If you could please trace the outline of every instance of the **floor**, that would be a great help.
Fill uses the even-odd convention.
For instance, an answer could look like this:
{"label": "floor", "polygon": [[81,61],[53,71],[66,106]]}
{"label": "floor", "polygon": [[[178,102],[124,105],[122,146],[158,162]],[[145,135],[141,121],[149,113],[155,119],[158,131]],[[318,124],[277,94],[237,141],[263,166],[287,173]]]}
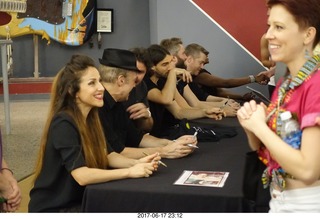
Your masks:
{"label": "floor", "polygon": [[10,119],[11,127],[10,134],[6,134],[6,128],[4,112],[5,105],[0,99],[0,122],[2,133],[4,156],[10,168],[14,171],[14,175],[18,181],[18,183],[22,193],[22,200],[21,205],[17,213],[28,213],[29,193],[32,186],[34,166],[38,152],[40,140],[49,106],[49,100],[48,95],[44,95],[38,95],[35,99],[34,95],[19,95],[10,97]]}
{"label": "floor", "polygon": [[6,134],[6,124],[5,109],[2,83],[0,82],[0,124],[2,132],[2,138],[4,150],[4,156],[11,169],[12,169],[17,180],[22,193],[22,200],[21,205],[17,213],[28,213],[29,194],[33,180],[33,170],[38,151],[40,139],[48,110],[49,104],[51,85],[54,78],[9,78],[9,89],[10,93],[9,98],[10,120],[10,125],[11,127],[10,134]]}
{"label": "floor", "polygon": [[4,109],[5,107],[3,102],[0,102],[0,124],[2,132],[3,152],[4,157],[10,167],[13,171],[16,178],[19,181],[27,177],[33,173],[34,168],[39,148],[40,140],[49,107],[49,99],[35,99],[26,101],[10,99],[10,123],[11,127],[9,135],[6,132],[6,123]]}
{"label": "floor", "polygon": [[21,205],[17,213],[27,213],[28,211],[28,204],[30,199],[29,196],[30,189],[32,188],[33,175],[30,176],[22,180],[18,183],[22,194],[22,198]]}

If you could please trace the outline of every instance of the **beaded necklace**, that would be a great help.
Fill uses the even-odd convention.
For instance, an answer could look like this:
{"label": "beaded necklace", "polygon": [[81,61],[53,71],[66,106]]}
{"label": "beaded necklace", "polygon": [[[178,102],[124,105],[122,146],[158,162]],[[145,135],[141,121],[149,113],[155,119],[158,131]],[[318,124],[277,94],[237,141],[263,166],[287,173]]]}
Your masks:
{"label": "beaded necklace", "polygon": [[[311,75],[315,70],[319,68],[320,64],[320,55],[315,55],[307,61],[294,78],[290,75],[286,78],[279,88],[277,100],[269,105],[267,109],[267,120],[268,126],[280,136],[280,132],[282,124],[282,122],[280,118],[280,114],[285,111],[285,106],[290,100],[293,93],[296,88],[300,86],[303,82],[309,80]],[[276,161],[274,161],[270,155],[269,151],[264,147],[262,147],[259,152],[260,159],[268,166],[264,172],[262,178],[263,183],[265,187],[269,186],[270,181],[271,177],[273,180],[282,191],[285,187],[285,182],[284,178],[289,176],[292,177],[290,174],[285,173],[283,169],[279,165]]]}

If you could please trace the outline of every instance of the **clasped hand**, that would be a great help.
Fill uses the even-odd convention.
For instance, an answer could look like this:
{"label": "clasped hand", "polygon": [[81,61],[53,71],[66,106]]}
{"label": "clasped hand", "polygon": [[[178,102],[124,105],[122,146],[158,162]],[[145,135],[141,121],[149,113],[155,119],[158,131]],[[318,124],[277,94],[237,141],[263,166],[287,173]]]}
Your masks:
{"label": "clasped hand", "polygon": [[224,117],[226,117],[226,114],[223,109],[215,107],[214,107],[210,109],[205,109],[205,111],[206,117],[211,118],[216,120],[220,120]]}
{"label": "clasped hand", "polygon": [[159,155],[159,153],[153,153],[155,154],[148,155],[138,160],[138,163],[137,163],[133,166],[129,168],[129,177],[131,178],[148,177],[153,174],[154,171],[157,171],[159,164],[159,160],[160,162],[161,158]]}
{"label": "clasped hand", "polygon": [[158,168],[159,162],[161,159],[161,155],[160,157],[159,153],[153,153],[155,154],[147,155],[144,157],[139,159],[139,162],[142,163],[151,163],[156,171]]}
{"label": "clasped hand", "polygon": [[256,101],[252,100],[249,102],[245,102],[241,108],[237,111],[237,116],[239,121],[242,126],[248,130],[252,131],[256,128],[259,123],[266,123],[266,105],[262,102],[259,104],[256,103]]}

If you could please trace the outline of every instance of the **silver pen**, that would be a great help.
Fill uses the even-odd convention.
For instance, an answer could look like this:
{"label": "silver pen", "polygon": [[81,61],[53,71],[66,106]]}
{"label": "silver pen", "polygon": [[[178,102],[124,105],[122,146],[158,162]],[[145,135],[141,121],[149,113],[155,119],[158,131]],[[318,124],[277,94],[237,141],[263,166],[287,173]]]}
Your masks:
{"label": "silver pen", "polygon": [[199,148],[199,147],[190,143],[188,144],[187,145],[187,146],[195,148]]}
{"label": "silver pen", "polygon": [[[195,148],[200,148],[198,146],[190,143],[189,143],[185,145],[187,145],[187,146]],[[173,142],[176,142],[176,140],[173,140]]]}
{"label": "silver pen", "polygon": [[[158,161],[159,163],[160,164],[164,166],[167,167],[167,165],[160,160]],[[148,156],[150,155],[144,152],[142,153],[146,156]]]}
{"label": "silver pen", "polygon": [[[190,147],[198,148],[198,146],[194,145],[189,143],[189,144],[186,145]],[[193,135],[193,136],[195,139],[198,133],[197,130]]]}
{"label": "silver pen", "polygon": [[198,133],[196,130],[193,136],[195,139]]}

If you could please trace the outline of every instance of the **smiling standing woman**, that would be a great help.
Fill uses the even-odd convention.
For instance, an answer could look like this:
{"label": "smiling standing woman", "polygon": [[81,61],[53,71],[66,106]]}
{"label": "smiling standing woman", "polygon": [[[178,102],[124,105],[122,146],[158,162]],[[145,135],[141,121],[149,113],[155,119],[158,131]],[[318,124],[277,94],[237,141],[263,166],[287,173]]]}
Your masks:
{"label": "smiling standing woman", "polygon": [[35,179],[34,186],[30,192],[29,212],[80,212],[83,193],[86,185],[127,178],[132,178],[149,177],[157,168],[160,157],[156,154],[145,157],[139,160],[129,159],[112,151],[107,145],[99,118],[97,108],[103,106],[103,95],[104,89],[100,82],[100,76],[93,60],[87,56],[81,55],[74,55],[66,66],[62,68],[55,78],[52,87],[50,108],[43,135],[41,141],[38,162],[35,172]]}
{"label": "smiling standing woman", "polygon": [[[320,72],[319,67],[320,59],[319,55],[313,55],[313,50],[319,42],[320,36],[320,7],[319,0],[270,0],[266,2],[270,10],[270,14],[268,18],[268,30],[266,35],[269,45],[269,50],[273,61],[286,63],[289,73],[277,83],[275,91],[272,96],[271,104],[267,107],[262,104],[257,104],[253,101],[245,103],[237,113],[238,118],[247,135],[250,146],[253,150],[257,150],[260,157],[267,167],[263,175],[263,181],[266,186],[270,185],[271,198],[270,205],[270,212],[320,212],[320,126],[315,122],[320,113]],[[298,149],[293,148],[289,142],[283,140],[279,137],[282,124],[280,114],[289,110],[299,124],[302,135],[297,137]]]}

